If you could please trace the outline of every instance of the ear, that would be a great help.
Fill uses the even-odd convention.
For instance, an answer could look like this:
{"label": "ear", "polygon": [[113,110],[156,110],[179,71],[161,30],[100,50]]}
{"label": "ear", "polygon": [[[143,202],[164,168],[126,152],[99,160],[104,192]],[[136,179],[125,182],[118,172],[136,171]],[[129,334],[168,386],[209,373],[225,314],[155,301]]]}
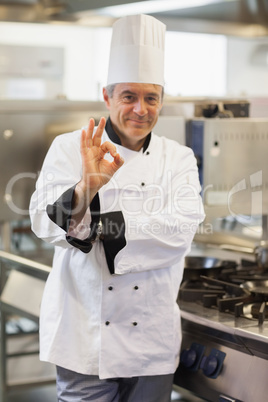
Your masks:
{"label": "ear", "polygon": [[110,109],[110,100],[107,93],[105,86],[103,89],[103,95],[104,101],[105,103],[107,108]]}

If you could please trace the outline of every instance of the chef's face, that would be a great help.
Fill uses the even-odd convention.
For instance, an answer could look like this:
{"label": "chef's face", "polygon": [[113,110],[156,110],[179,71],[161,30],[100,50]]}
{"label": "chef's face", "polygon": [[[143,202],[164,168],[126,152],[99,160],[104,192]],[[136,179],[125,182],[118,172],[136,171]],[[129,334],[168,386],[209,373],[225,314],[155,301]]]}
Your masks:
{"label": "chef's face", "polygon": [[113,128],[120,139],[123,146],[133,150],[138,150],[142,147],[146,137],[155,125],[157,121],[159,113],[162,107],[162,86],[151,84],[129,83],[120,83],[115,86],[112,97],[109,97],[106,88],[103,89],[103,94],[106,105],[110,112],[110,117]]}

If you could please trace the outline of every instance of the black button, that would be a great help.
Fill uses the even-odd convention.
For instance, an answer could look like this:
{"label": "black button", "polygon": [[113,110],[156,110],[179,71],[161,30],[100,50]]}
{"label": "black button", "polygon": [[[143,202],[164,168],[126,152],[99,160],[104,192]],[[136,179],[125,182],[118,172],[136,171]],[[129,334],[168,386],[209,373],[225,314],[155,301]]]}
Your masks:
{"label": "black button", "polygon": [[111,323],[108,321],[106,321],[105,324],[107,326]]}
{"label": "black button", "polygon": [[109,286],[108,289],[108,290],[112,291],[113,290],[113,286]]}
{"label": "black button", "polygon": [[142,181],[141,186],[145,186],[145,183],[143,182]]}
{"label": "black button", "polygon": [[147,150],[146,155],[149,155],[151,153],[148,151]]}
{"label": "black button", "polygon": [[137,326],[139,324],[136,322],[131,323],[134,325],[132,326]]}
{"label": "black button", "polygon": [[140,289],[139,288],[137,285],[133,288],[136,290]]}

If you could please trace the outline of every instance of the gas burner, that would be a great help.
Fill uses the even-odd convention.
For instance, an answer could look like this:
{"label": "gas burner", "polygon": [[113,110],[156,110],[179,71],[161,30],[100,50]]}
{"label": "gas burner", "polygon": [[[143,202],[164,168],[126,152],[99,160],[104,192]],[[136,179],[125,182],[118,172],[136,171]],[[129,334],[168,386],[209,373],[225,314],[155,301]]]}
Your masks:
{"label": "gas burner", "polygon": [[[247,318],[252,319],[258,320],[259,324],[261,324],[266,320],[268,319],[268,303],[266,302],[254,302],[256,303],[251,303],[243,305],[242,315]],[[241,315],[239,311],[237,311],[237,317]]]}
{"label": "gas burner", "polygon": [[233,283],[241,284],[245,281],[258,280],[268,280],[268,270],[264,271],[259,269],[255,262],[243,259],[242,259],[240,265],[234,270],[230,274],[228,279]]}
{"label": "gas burner", "polygon": [[234,311],[234,306],[238,303],[243,302],[247,302],[250,297],[250,292],[238,285],[227,282],[214,278],[212,278],[201,275],[200,277],[201,281],[197,282],[183,282],[181,286],[179,294],[179,298],[184,301],[190,301],[194,302],[198,301],[202,303],[204,307],[217,307],[221,312],[226,311]]}
{"label": "gas burner", "polygon": [[[196,281],[184,281],[180,287],[179,298],[184,301],[191,302],[204,302],[204,299],[210,297],[214,299],[225,294],[225,292],[222,287],[216,286],[211,286],[204,282]],[[212,304],[211,302],[210,307]]]}
{"label": "gas burner", "polygon": [[192,302],[200,304],[207,308],[217,309],[219,312],[232,314],[236,317],[243,317],[251,320],[258,321],[259,325],[262,325],[264,321],[268,319],[268,278],[267,273],[262,274],[256,271],[256,265],[243,260],[240,266],[232,266],[226,267],[219,272],[218,278],[203,275],[199,275],[199,280],[187,280],[182,283],[179,294],[179,299],[186,302]]}

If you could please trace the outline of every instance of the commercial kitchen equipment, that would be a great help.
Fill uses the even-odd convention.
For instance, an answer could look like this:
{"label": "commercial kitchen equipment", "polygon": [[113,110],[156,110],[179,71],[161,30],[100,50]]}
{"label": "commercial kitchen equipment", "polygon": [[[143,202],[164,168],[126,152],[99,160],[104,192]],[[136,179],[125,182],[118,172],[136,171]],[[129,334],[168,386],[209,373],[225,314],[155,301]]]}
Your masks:
{"label": "commercial kitchen equipment", "polygon": [[5,44],[0,44],[0,52],[1,56],[0,63],[0,99],[19,99],[23,100],[30,99],[56,99],[59,95],[63,93],[64,69],[64,49],[60,47],[32,46]]}
{"label": "commercial kitchen equipment", "polygon": [[200,182],[203,188],[203,197],[205,205],[209,208],[210,214],[215,210],[222,215],[263,214],[268,211],[268,166],[266,160],[268,140],[268,118],[197,118],[189,120],[187,131],[186,143],[193,149],[198,162]]}
{"label": "commercial kitchen equipment", "polygon": [[55,382],[55,368],[47,363],[39,362],[39,342],[38,325],[40,304],[46,279],[51,269],[50,266],[0,250],[0,316],[1,320],[0,343],[0,361],[1,365],[0,378],[0,402],[6,402],[10,390],[43,385]]}
{"label": "commercial kitchen equipment", "polygon": [[[254,244],[267,239],[268,233],[267,225],[268,205],[268,166],[266,159],[268,144],[268,118],[196,118],[188,120],[186,138],[186,144],[192,148],[197,159],[198,164],[200,181],[202,185],[202,192],[206,213],[206,222],[213,225],[212,234],[206,233],[205,242],[209,243],[217,241],[216,231],[221,234],[220,244],[230,242],[230,234],[232,238],[232,245],[238,242],[240,246],[248,246],[248,238],[252,240],[251,247],[254,248]],[[224,241],[224,234],[227,235]]]}
{"label": "commercial kitchen equipment", "polygon": [[242,402],[263,401],[267,400],[268,386],[267,377],[268,363],[268,271],[259,270],[253,255],[237,253],[198,245],[193,251],[193,255],[186,258],[194,259],[189,264],[192,268],[189,273],[185,268],[185,276],[178,297],[178,303],[181,309],[183,337],[181,352],[181,361],[175,376],[174,383],[193,392],[198,396],[208,401],[217,402],[244,401]]}
{"label": "commercial kitchen equipment", "polygon": [[227,100],[229,99],[208,100],[198,101],[200,102],[195,102],[195,106],[194,117],[206,117],[210,118],[215,117],[233,117],[235,118],[240,117],[244,118],[250,116],[250,111],[251,105],[248,100],[237,99]]}
{"label": "commercial kitchen equipment", "polygon": [[178,298],[181,311],[183,338],[182,342],[181,361],[174,380],[175,384],[187,388],[200,397],[213,402],[241,401],[245,402],[266,401],[268,392],[267,374],[268,370],[268,268],[256,258],[256,247],[267,244],[268,186],[268,167],[267,163],[268,135],[268,118],[231,118],[225,115],[225,118],[198,118],[189,120],[186,142],[193,149],[197,158],[204,203],[207,215],[206,222],[212,224],[211,234],[199,233],[196,237],[191,254],[186,258],[184,275]]}

